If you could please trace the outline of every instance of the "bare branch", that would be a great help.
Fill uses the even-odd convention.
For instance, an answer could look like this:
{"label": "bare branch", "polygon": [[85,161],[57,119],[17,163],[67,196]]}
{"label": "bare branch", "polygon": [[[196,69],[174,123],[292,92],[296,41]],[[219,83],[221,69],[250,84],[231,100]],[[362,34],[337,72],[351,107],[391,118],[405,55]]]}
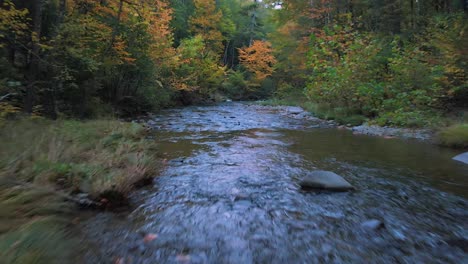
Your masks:
{"label": "bare branch", "polygon": [[5,95],[0,97],[0,102],[12,95],[12,93],[9,93]]}

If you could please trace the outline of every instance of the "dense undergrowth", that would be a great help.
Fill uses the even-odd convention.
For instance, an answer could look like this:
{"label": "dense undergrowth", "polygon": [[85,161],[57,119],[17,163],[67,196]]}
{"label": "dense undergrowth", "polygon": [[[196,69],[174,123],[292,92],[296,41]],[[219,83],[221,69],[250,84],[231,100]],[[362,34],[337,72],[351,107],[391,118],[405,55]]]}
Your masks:
{"label": "dense undergrowth", "polygon": [[358,30],[347,15],[337,19],[334,24],[323,26],[317,29],[318,33],[310,36],[310,48],[307,53],[307,68],[309,72],[302,86],[292,86],[286,83],[281,84],[276,91],[276,97],[283,100],[297,101],[325,118],[337,119],[341,122],[358,123],[366,118],[381,126],[424,127],[441,126],[448,113],[468,108],[467,56],[466,47],[468,26],[466,13],[449,14],[427,18],[425,27],[418,32],[406,32],[409,34],[387,35],[377,32]]}
{"label": "dense undergrowth", "polygon": [[[350,112],[343,108],[334,108],[327,105],[320,105],[307,100],[305,97],[290,97],[281,99],[275,98],[263,101],[259,104],[275,106],[300,106],[305,110],[314,114],[316,117],[327,120],[334,120],[342,125],[357,126],[362,124],[379,125],[377,120],[364,116],[358,112]],[[464,149],[468,148],[468,114],[460,110],[457,116],[452,114],[444,116],[441,114],[435,117],[431,117],[430,122],[423,126],[417,126],[414,128],[428,128],[436,131],[435,142],[443,146]]]}
{"label": "dense undergrowth", "polygon": [[331,22],[322,20],[331,11],[323,6],[314,17],[302,17],[313,25],[313,33],[302,39],[308,45],[306,49],[302,49],[302,71],[296,69],[283,70],[281,63],[286,63],[286,58],[281,59],[277,74],[284,76],[279,81],[273,99],[266,103],[279,104],[299,105],[323,119],[333,119],[342,124],[358,125],[366,122],[373,125],[416,128],[431,128],[439,132],[437,137],[440,144],[453,147],[466,147],[468,96],[468,61],[466,44],[468,40],[468,18],[465,12],[436,13],[420,17],[422,24],[415,25],[400,23],[387,25],[394,26],[393,31],[368,28],[364,25],[371,22],[361,18],[357,19],[352,12],[337,14]]}
{"label": "dense undergrowth", "polygon": [[156,175],[161,166],[157,159],[155,145],[150,141],[145,139],[145,129],[137,124],[106,120],[81,122],[71,120],[54,122],[40,119],[35,120],[9,121],[1,124],[0,137],[2,144],[0,155],[0,257],[3,263],[67,263],[72,261],[71,255],[79,250],[79,246],[71,239],[73,230],[69,228],[72,220],[76,215],[78,206],[83,202],[102,208],[110,208],[125,204],[128,193],[137,185],[146,179],[150,179]]}

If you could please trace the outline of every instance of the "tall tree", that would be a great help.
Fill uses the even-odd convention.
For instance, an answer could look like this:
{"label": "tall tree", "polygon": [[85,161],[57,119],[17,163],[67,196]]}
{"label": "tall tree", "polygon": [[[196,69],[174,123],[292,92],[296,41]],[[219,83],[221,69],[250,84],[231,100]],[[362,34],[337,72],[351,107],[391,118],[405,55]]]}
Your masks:
{"label": "tall tree", "polygon": [[222,14],[221,10],[217,9],[215,0],[194,0],[195,10],[194,14],[190,19],[190,26],[191,32],[195,35],[200,35],[204,40],[208,48],[217,54],[221,54],[223,50],[223,41],[224,39],[220,29]]}
{"label": "tall tree", "polygon": [[274,69],[273,67],[276,62],[276,60],[272,53],[271,43],[264,41],[254,40],[251,46],[239,49],[239,58],[242,65],[247,68],[247,70],[253,73],[255,77],[255,82],[260,82],[269,76],[273,74]]}

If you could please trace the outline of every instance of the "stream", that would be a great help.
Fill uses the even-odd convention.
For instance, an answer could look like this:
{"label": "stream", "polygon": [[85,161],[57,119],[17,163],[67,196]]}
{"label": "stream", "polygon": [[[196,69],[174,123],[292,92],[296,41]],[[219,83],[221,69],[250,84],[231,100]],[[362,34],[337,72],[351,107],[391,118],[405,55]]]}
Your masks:
{"label": "stream", "polygon": [[[347,130],[339,130],[329,122],[317,119],[305,113],[291,113],[287,107],[273,107],[244,103],[225,103],[214,106],[192,107],[166,110],[146,122],[155,130],[149,140],[156,140],[160,151],[167,159],[166,166],[153,185],[135,192],[131,199],[134,206],[130,212],[101,212],[80,224],[84,237],[91,245],[84,254],[84,263],[323,263],[468,263],[468,166],[450,159],[459,152],[415,140],[390,139],[354,134]],[[313,170],[330,170],[340,175],[356,187],[355,191],[340,193],[302,191],[298,183],[304,175]],[[378,228],[370,228],[362,224],[373,219],[383,222]],[[152,236],[150,241],[144,241],[148,234]]]}

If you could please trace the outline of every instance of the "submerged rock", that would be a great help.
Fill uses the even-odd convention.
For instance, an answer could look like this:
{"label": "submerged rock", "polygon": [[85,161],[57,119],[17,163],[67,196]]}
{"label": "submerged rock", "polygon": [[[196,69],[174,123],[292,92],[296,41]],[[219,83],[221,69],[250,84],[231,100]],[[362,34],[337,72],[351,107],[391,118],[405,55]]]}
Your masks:
{"label": "submerged rock", "polygon": [[448,240],[447,239],[446,243],[451,246],[453,247],[457,247],[461,249],[466,253],[468,253],[468,240],[464,238],[452,238]]}
{"label": "submerged rock", "polygon": [[342,177],[330,171],[313,171],[308,175],[300,182],[300,186],[304,189],[317,189],[335,191],[346,191],[354,189],[354,187]]}
{"label": "submerged rock", "polygon": [[375,219],[370,219],[372,220],[368,220],[362,223],[361,226],[362,228],[370,230],[377,230],[385,227],[384,223],[379,220]]}
{"label": "submerged rock", "polygon": [[468,164],[468,152],[467,152],[460,154],[454,157],[453,156],[453,160],[454,160],[465,163],[466,164]]}
{"label": "submerged rock", "polygon": [[404,233],[400,230],[399,230],[394,229],[390,231],[391,235],[396,239],[402,241],[406,240],[406,237]]}
{"label": "submerged rock", "polygon": [[149,120],[146,124],[151,127],[155,126],[158,124],[153,120]]}
{"label": "submerged rock", "polygon": [[80,208],[85,209],[94,208],[98,206],[98,205],[95,201],[91,199],[90,195],[87,193],[80,193],[75,195],[75,201],[78,205]]}

